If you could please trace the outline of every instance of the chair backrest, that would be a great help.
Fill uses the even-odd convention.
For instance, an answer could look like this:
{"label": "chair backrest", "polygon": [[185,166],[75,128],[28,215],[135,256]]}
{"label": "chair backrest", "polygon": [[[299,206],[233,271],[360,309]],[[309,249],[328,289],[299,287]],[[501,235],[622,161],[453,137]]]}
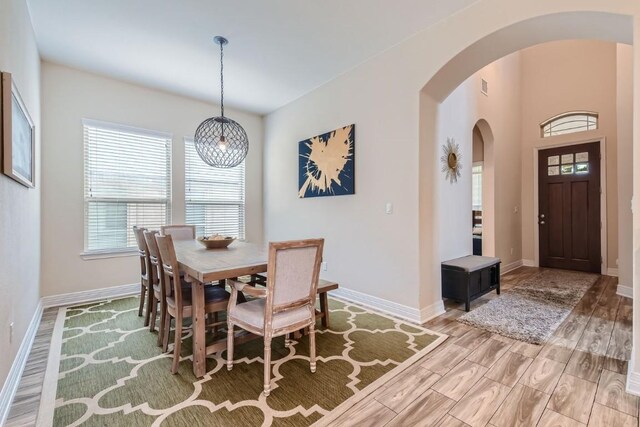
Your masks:
{"label": "chair backrest", "polygon": [[172,236],[170,235],[157,235],[155,236],[160,256],[161,273],[164,279],[164,288],[170,292],[167,292],[167,297],[173,296],[175,299],[178,307],[182,307],[182,303],[181,282],[179,268]]}
{"label": "chair backrest", "polygon": [[156,230],[145,230],[143,234],[148,249],[150,265],[149,272],[150,281],[152,285],[159,283],[164,281],[161,276],[161,259],[159,251],[155,237],[159,232]]}
{"label": "chair backrest", "polygon": [[270,324],[272,314],[304,306],[308,306],[315,311],[315,306],[320,267],[325,239],[311,239],[305,240],[270,243],[269,250],[267,281],[267,297],[265,311],[265,326]]}
{"label": "chair backrest", "polygon": [[161,227],[161,234],[166,236],[171,235],[174,240],[192,240],[196,238],[196,227],[193,225],[167,225]]}
{"label": "chair backrest", "polygon": [[141,270],[141,277],[146,280],[148,279],[149,275],[149,263],[148,250],[146,242],[144,236],[144,232],[147,228],[141,227],[133,226],[133,230],[135,238],[137,243],[138,249],[138,253],[140,258]]}

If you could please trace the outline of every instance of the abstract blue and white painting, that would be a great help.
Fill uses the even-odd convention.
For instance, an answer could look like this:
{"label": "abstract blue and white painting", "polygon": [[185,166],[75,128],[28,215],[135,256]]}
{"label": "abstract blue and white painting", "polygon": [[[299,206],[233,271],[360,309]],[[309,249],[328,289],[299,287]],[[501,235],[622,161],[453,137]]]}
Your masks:
{"label": "abstract blue and white painting", "polygon": [[355,157],[355,125],[353,124],[299,142],[299,198],[347,195],[355,193],[355,167],[354,163]]}

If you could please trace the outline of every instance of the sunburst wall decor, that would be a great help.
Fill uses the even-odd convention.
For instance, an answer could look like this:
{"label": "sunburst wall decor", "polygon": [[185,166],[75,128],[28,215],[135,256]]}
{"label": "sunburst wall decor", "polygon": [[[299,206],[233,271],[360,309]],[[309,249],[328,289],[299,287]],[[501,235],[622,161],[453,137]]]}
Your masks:
{"label": "sunburst wall decor", "polygon": [[442,146],[443,151],[443,155],[441,156],[442,170],[445,174],[446,179],[450,181],[450,183],[456,183],[461,174],[461,166],[462,168],[460,149],[459,144],[452,138],[447,138],[447,143]]}

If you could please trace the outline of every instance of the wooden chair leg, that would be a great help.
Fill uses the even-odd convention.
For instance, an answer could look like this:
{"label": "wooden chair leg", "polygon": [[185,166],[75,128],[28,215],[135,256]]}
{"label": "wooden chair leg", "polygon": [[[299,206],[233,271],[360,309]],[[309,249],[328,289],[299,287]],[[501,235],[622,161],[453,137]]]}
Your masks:
{"label": "wooden chair leg", "polygon": [[310,354],[310,371],[315,374],[316,371],[316,354],[315,331],[315,322],[309,326],[309,332]]}
{"label": "wooden chair leg", "polygon": [[150,317],[149,328],[150,332],[154,332],[156,323],[157,311],[158,302],[155,297],[155,293],[151,292],[150,311]]}
{"label": "wooden chair leg", "polygon": [[182,338],[182,317],[176,317],[175,322],[175,330],[174,351],[174,355],[171,373],[175,374],[177,373],[180,359],[180,355]]}
{"label": "wooden chair leg", "polygon": [[264,395],[269,397],[270,391],[271,357],[271,337],[265,336],[264,341]]}
{"label": "wooden chair leg", "polygon": [[[218,312],[214,312],[213,315],[213,320],[214,324],[219,322],[219,314]],[[216,335],[217,335],[219,331],[219,326],[217,325],[215,325],[213,331],[215,336]]]}
{"label": "wooden chair leg", "polygon": [[[146,288],[142,282],[141,281],[140,298],[140,299],[138,315],[140,318],[143,314],[143,309],[145,301],[146,292]],[[147,326],[146,323],[145,326]]]}
{"label": "wooden chair leg", "polygon": [[168,346],[171,326],[171,322],[172,316],[167,312],[165,316],[165,321],[162,340],[162,350],[165,354],[168,350]]}
{"label": "wooden chair leg", "polygon": [[154,296],[153,290],[152,288],[148,288],[146,289],[147,295],[147,303],[145,315],[145,320],[144,325],[145,327],[149,326],[152,308],[152,300]]}
{"label": "wooden chair leg", "polygon": [[227,330],[227,371],[231,371],[233,367],[234,347],[234,324],[230,321],[228,321],[227,324],[228,325]]}
{"label": "wooden chair leg", "polygon": [[165,326],[165,325],[167,314],[165,305],[161,302],[160,303],[160,314],[159,331],[157,341],[157,346],[162,346],[164,338]]}
{"label": "wooden chair leg", "polygon": [[320,310],[323,314],[323,316],[321,320],[322,326],[325,328],[329,328],[329,315],[328,296],[326,292],[320,294]]}

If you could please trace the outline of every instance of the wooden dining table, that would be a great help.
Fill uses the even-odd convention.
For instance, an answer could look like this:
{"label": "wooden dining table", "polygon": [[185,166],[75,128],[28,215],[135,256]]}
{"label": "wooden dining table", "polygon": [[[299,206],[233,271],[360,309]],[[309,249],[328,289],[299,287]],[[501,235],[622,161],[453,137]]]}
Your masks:
{"label": "wooden dining table", "polygon": [[204,287],[206,283],[259,273],[267,272],[268,249],[264,245],[235,241],[226,249],[207,249],[195,240],[174,241],[176,254],[180,269],[185,275],[185,280],[191,283],[192,290],[193,322],[193,371],[196,377],[203,377],[206,372],[206,356],[226,348],[226,339],[221,339],[207,346],[206,341],[206,323]]}

